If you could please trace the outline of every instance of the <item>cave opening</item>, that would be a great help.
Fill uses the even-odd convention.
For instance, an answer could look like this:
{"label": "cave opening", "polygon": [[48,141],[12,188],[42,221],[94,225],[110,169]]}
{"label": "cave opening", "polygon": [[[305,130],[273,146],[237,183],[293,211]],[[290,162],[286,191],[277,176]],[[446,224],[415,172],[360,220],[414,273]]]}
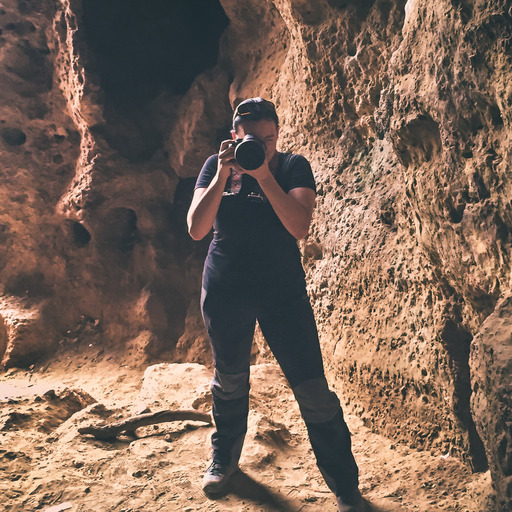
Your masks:
{"label": "cave opening", "polygon": [[72,239],[75,245],[80,248],[86,247],[89,243],[91,239],[91,235],[85,226],[79,222],[75,221],[69,221],[68,226]]}
{"label": "cave opening", "polygon": [[91,132],[96,136],[105,140],[109,147],[131,162],[149,161],[164,145],[176,106],[199,74],[217,65],[220,37],[230,22],[218,0],[122,0],[82,0],[82,41],[85,51],[84,66],[90,77],[96,81],[102,92],[103,120],[91,126]]}
{"label": "cave opening", "polygon": [[83,0],[83,19],[86,43],[91,53],[91,65],[99,77],[101,86],[108,100],[118,104],[143,103],[150,101],[163,90],[180,95],[186,92],[197,75],[216,64],[220,37],[230,22],[218,0],[122,0]]}

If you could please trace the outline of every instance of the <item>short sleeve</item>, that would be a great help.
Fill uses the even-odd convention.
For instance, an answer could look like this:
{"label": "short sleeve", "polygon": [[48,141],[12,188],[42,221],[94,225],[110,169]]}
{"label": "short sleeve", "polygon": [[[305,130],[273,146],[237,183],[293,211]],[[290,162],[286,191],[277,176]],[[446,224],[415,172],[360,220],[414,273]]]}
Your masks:
{"label": "short sleeve", "polygon": [[288,192],[293,189],[303,187],[313,189],[316,193],[316,186],[311,166],[308,160],[301,155],[293,154],[284,154],[285,159],[281,168],[281,175],[278,180],[285,191]]}
{"label": "short sleeve", "polygon": [[204,164],[196,181],[195,189],[202,188],[207,188],[210,184],[214,177],[217,171],[218,155],[213,155],[208,158]]}

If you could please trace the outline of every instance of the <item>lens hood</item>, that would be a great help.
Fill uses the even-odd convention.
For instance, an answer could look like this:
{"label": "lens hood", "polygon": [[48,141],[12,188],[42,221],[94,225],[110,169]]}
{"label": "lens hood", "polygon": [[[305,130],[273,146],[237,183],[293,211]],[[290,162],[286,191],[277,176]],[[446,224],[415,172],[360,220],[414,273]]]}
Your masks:
{"label": "lens hood", "polygon": [[238,139],[235,143],[235,150],[234,154],[236,162],[245,170],[250,171],[259,168],[264,163],[266,154],[265,153],[265,144],[253,135],[248,134],[242,139]]}

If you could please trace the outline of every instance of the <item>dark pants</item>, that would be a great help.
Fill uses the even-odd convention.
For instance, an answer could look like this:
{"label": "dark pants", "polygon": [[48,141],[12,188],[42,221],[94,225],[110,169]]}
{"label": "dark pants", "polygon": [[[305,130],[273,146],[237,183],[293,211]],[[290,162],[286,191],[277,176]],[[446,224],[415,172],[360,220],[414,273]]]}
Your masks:
{"label": "dark pants", "polygon": [[283,371],[297,399],[321,473],[331,490],[338,496],[350,496],[358,486],[358,469],[352,453],[350,435],[336,394],[329,390],[325,377],[315,319],[305,289],[283,294],[258,293],[253,290],[231,288],[230,290],[202,290],[201,304],[204,321],[211,340],[215,369],[211,387],[213,398],[213,412],[216,430],[212,436],[213,459],[223,464],[235,463],[239,459],[246,431],[249,406],[249,386],[250,356],[256,319],[267,342]]}

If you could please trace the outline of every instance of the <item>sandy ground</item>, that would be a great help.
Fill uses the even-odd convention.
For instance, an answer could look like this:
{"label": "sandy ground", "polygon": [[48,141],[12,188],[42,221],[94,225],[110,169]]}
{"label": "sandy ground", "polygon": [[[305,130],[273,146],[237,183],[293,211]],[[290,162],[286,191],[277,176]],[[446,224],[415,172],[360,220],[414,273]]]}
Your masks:
{"label": "sandy ground", "polygon": [[[241,462],[241,471],[235,474],[225,495],[211,501],[201,491],[201,479],[209,458],[209,437],[213,428],[200,422],[173,422],[137,429],[137,440],[123,435],[114,442],[102,441],[78,433],[79,427],[122,419],[149,410],[188,408],[209,411],[210,401],[208,386],[210,370],[198,364],[159,364],[150,366],[138,364],[136,355],[128,361],[90,345],[65,353],[30,370],[10,370],[0,378],[0,511],[110,511],[115,512],[156,511],[233,511],[336,512],[335,502],[318,472],[295,401],[278,368],[272,364],[253,366],[249,430]],[[353,435],[354,452],[360,468],[362,492],[372,505],[375,512],[433,512],[437,511],[492,512],[490,474],[473,474],[458,460],[449,456],[415,451],[373,433],[356,417],[346,412],[346,418]]]}

